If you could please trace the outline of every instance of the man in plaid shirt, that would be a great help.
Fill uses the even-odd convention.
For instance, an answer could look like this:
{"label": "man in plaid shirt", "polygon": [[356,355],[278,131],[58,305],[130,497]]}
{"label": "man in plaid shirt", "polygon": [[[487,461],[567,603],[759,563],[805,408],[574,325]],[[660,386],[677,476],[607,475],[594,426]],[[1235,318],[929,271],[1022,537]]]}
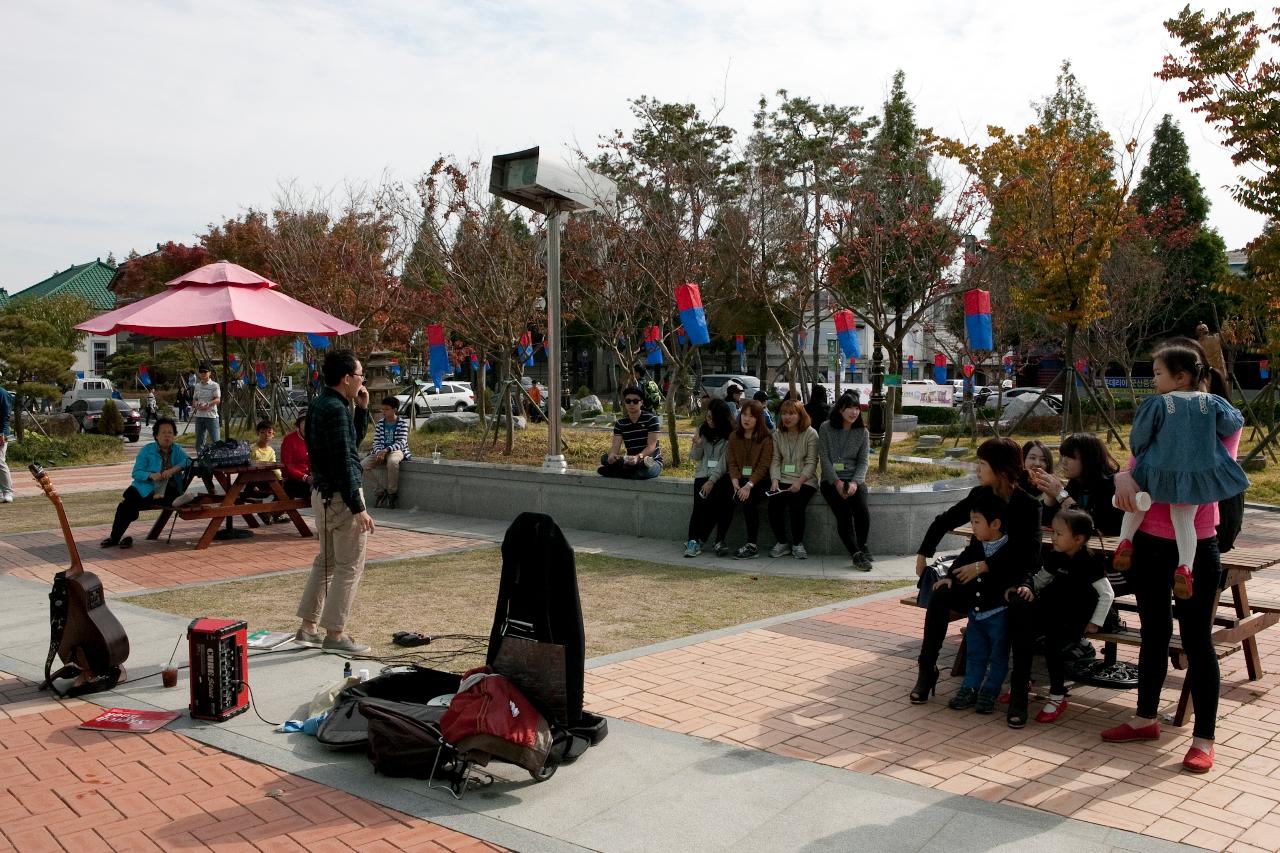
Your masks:
{"label": "man in plaid shirt", "polygon": [[[305,438],[311,462],[313,509],[320,549],[307,580],[297,613],[302,622],[294,641],[298,644],[332,653],[365,654],[370,648],[354,640],[344,629],[363,572],[368,535],[374,531],[374,523],[365,508],[358,448],[368,425],[368,391],[363,386],[364,374],[360,363],[351,350],[335,350],[325,355],[322,372],[327,387],[312,401],[308,413]],[[355,402],[354,419],[349,407]]]}
{"label": "man in plaid shirt", "polygon": [[379,467],[385,467],[386,487],[378,490],[375,506],[397,509],[398,503],[398,488],[399,466],[403,460],[410,457],[408,438],[408,422],[397,417],[399,401],[393,396],[383,397],[380,407],[382,419],[376,424],[371,453],[361,462],[363,471],[368,472]]}

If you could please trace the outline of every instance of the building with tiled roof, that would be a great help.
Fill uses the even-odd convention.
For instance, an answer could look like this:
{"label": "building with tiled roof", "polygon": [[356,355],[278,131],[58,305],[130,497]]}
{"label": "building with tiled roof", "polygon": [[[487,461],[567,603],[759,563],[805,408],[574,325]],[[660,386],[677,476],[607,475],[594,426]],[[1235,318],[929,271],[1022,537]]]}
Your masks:
{"label": "building with tiled roof", "polygon": [[[96,310],[102,312],[113,310],[115,306],[115,296],[108,288],[116,269],[99,259],[91,262],[72,266],[8,297],[9,302],[65,296],[76,296],[85,300]],[[86,335],[78,352],[73,369],[80,378],[105,375],[106,361],[116,351],[116,337],[110,336]]]}

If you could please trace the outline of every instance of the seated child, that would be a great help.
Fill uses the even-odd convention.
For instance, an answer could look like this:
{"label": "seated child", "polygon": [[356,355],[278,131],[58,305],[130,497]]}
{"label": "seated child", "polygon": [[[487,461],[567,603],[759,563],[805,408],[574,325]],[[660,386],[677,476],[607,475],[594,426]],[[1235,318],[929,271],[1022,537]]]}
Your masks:
{"label": "seated child", "polygon": [[[273,463],[277,461],[276,452],[270,445],[270,441],[274,438],[274,425],[269,419],[263,419],[257,422],[255,429],[258,437],[257,442],[250,447],[250,462]],[[282,477],[279,469],[275,472],[278,479]]]}
{"label": "seated child", "polygon": [[1002,529],[1005,502],[993,492],[986,492],[974,498],[969,519],[974,534],[968,546],[953,561],[947,575],[935,587],[952,585],[955,610],[963,607],[969,616],[965,637],[966,649],[966,670],[962,685],[948,705],[957,710],[972,708],[983,714],[994,713],[996,701],[1009,668],[1009,639],[1007,627],[1005,592],[1017,581],[1019,573],[1009,549],[1003,548],[1009,539]]}
{"label": "seated child", "polygon": [[1050,698],[1044,709],[1035,716],[1038,723],[1054,722],[1067,709],[1064,648],[1085,633],[1098,633],[1114,600],[1114,592],[1105,574],[1105,564],[1092,558],[1086,543],[1094,531],[1092,517],[1081,509],[1060,509],[1053,519],[1052,552],[1046,556],[1043,566],[1030,581],[1011,592],[1030,602],[1039,597],[1042,601],[1037,611],[1045,620],[1045,658],[1050,680]]}

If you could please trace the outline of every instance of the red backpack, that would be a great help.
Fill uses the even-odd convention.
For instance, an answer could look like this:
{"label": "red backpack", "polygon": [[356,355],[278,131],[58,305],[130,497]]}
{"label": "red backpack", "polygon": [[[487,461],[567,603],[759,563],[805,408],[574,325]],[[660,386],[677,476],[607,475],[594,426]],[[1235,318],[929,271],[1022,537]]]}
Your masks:
{"label": "red backpack", "polygon": [[492,756],[524,768],[533,775],[544,769],[552,744],[552,735],[545,719],[525,696],[507,679],[484,668],[468,672],[440,722],[441,735],[463,758],[484,766]]}

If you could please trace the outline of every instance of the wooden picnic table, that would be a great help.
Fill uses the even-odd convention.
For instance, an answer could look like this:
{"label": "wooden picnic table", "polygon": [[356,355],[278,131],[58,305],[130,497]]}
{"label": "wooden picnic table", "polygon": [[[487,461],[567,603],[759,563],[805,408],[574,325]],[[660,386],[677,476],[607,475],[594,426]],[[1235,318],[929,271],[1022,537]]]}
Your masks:
{"label": "wooden picnic table", "polygon": [[[1258,633],[1280,621],[1280,602],[1266,602],[1256,606],[1250,602],[1246,584],[1256,571],[1280,565],[1280,544],[1234,548],[1220,557],[1225,576],[1225,592],[1219,599],[1219,608],[1229,609],[1232,613],[1215,617],[1215,628],[1211,637],[1220,657],[1239,649],[1243,649],[1249,680],[1259,680],[1264,673],[1256,639]],[[1140,645],[1140,632],[1123,630],[1118,632],[1087,635],[1086,639],[1104,642],[1104,661],[1115,662],[1117,644]],[[1110,557],[1119,543],[1119,537],[1105,537],[1093,536],[1088,545]],[[1174,718],[1175,725],[1184,725],[1189,708],[1189,681],[1184,686]],[[1175,666],[1181,653],[1180,640],[1175,634],[1172,649],[1175,653]],[[1045,548],[1051,547],[1052,531],[1044,530],[1042,543]],[[972,532],[967,525],[954,529],[957,535],[969,536]],[[1117,602],[1118,608],[1134,612],[1137,606],[1124,602]]]}
{"label": "wooden picnic table", "polygon": [[[275,471],[281,468],[280,463],[250,463],[245,465],[214,468],[212,474],[226,493],[220,498],[206,495],[196,501],[181,507],[164,507],[146,539],[157,540],[173,513],[183,520],[208,520],[208,526],[195,546],[196,550],[208,549],[225,518],[229,529],[236,516],[243,517],[250,528],[261,527],[256,515],[268,519],[278,513],[286,513],[302,537],[311,537],[312,531],[297,510],[311,506],[308,500],[289,497]],[[246,487],[253,484],[262,484],[270,494],[269,499],[246,501],[243,494]]]}

